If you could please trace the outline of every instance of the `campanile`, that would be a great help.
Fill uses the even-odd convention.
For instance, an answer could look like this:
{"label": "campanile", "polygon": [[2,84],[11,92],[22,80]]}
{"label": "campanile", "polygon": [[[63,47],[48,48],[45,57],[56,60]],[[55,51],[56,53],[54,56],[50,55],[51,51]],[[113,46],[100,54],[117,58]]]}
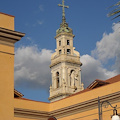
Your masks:
{"label": "campanile", "polygon": [[75,50],[75,47],[73,47],[73,40],[75,36],[73,35],[73,31],[68,25],[68,23],[66,23],[65,12],[65,8],[69,8],[69,6],[65,6],[64,1],[65,0],[62,0],[62,4],[59,4],[57,5],[62,7],[62,24],[61,22],[60,27],[56,32],[56,37],[55,35],[56,42],[56,46],[55,53],[52,54],[51,59],[51,65],[50,65],[52,77],[52,84],[50,87],[50,95],[49,99],[51,103],[52,102],[59,100],[77,92],[78,92],[84,89],[83,87],[83,83],[81,83],[81,68],[80,68],[82,64],[80,61],[80,56],[79,52]]}

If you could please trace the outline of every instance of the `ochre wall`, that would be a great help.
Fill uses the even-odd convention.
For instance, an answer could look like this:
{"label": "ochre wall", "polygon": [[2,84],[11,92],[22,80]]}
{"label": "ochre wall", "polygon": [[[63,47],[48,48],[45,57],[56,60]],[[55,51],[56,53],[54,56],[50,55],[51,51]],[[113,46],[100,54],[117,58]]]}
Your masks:
{"label": "ochre wall", "polygon": [[13,102],[14,96],[14,54],[13,56],[14,52],[14,47],[4,45],[0,44],[0,97],[1,95],[0,100],[0,120],[8,120],[9,117],[9,120],[13,120],[14,114],[14,106]]}
{"label": "ochre wall", "polygon": [[14,118],[14,44],[22,38],[25,34],[18,32],[14,31],[14,16],[13,16],[6,14],[0,12],[0,120],[13,120]]}
{"label": "ochre wall", "polygon": [[[41,102],[32,101],[20,99],[14,99],[15,106],[13,107],[17,108],[28,109],[32,111],[33,110],[48,112],[50,113],[53,112],[53,115],[57,110],[61,109],[65,109],[63,108],[73,106],[76,104],[83,103],[83,102],[95,99],[97,99],[99,95],[99,97],[100,97],[109,95],[113,93],[117,93],[120,89],[119,87],[120,85],[120,81],[115,83],[114,83],[103,86],[80,94],[74,95],[70,97],[66,98],[62,100],[51,103],[47,103]],[[92,108],[92,106],[88,106],[88,108],[81,108],[84,110],[82,111],[75,113],[74,110],[71,112],[67,112],[65,115],[65,117],[62,116],[64,113],[57,116],[57,120],[94,120],[99,118],[98,113],[98,109],[97,100],[96,102],[96,106]],[[111,115],[113,115],[113,108],[112,108],[109,106],[106,108],[103,107],[103,120],[111,120]],[[119,114],[120,112],[120,100],[116,102],[117,101],[113,101],[115,100],[111,101],[111,102],[113,106],[117,105],[117,108]],[[16,117],[13,119],[18,120],[30,120],[27,118],[22,118]],[[42,120],[46,120],[48,119],[44,119]],[[66,115],[67,113],[67,117]]]}
{"label": "ochre wall", "polygon": [[0,12],[0,27],[12,30],[14,30],[14,16],[5,14]]}
{"label": "ochre wall", "polygon": [[106,95],[116,92],[119,90],[120,90],[120,82],[116,82],[116,83],[105,85],[107,86],[104,86],[91,90],[90,91],[75,95],[72,96],[61,100],[56,102],[51,103],[50,106],[50,111],[52,111],[66,107],[68,107],[68,106],[83,102],[91,99],[98,98],[98,96],[100,97]]}
{"label": "ochre wall", "polygon": [[14,117],[14,120],[37,120],[35,119],[23,118]]}
{"label": "ochre wall", "polygon": [[[95,109],[83,112],[77,114],[71,115],[70,116],[57,119],[58,120],[95,120],[99,119],[98,113],[98,109],[99,108]],[[103,119],[104,120],[111,120],[111,115],[113,115],[113,109],[110,107],[106,108],[102,107],[103,111],[102,115]],[[117,104],[112,104],[113,106],[117,105],[119,107],[117,109],[120,114],[120,103],[115,103]]]}
{"label": "ochre wall", "polygon": [[[56,110],[64,107],[68,107],[68,106],[76,104],[82,102],[92,99],[97,98],[99,95],[100,97],[106,95],[120,91],[120,81],[109,85],[108,85],[94,89],[88,92],[87,92],[80,94],[70,97],[67,98],[54,103],[50,104],[50,108],[51,112],[52,110]],[[91,110],[87,110],[87,108],[85,112],[77,113],[79,114],[70,115],[66,117],[60,118],[57,120],[92,120],[100,118],[98,116],[98,107]],[[111,120],[111,115],[113,115],[113,107],[112,109],[109,105],[107,108],[104,108],[104,106],[102,107],[103,111],[103,120]],[[119,114],[120,112],[120,98],[119,101],[115,103],[114,102],[113,100],[112,103],[113,101],[112,105],[114,106],[117,105],[117,109]]]}
{"label": "ochre wall", "polygon": [[43,111],[48,112],[49,110],[49,103],[39,102],[27,100],[18,99],[14,99],[14,107],[17,108],[27,109],[32,110]]}
{"label": "ochre wall", "polygon": [[[91,110],[86,112],[86,111],[81,113],[72,115],[68,117],[65,117],[57,120],[91,120],[98,119],[98,111],[96,108],[95,110]],[[107,120],[108,120],[108,119],[107,118]]]}
{"label": "ochre wall", "polygon": [[[30,119],[35,120],[39,120],[37,119],[43,120],[47,120],[48,118],[49,107],[49,103],[40,102],[28,100],[18,99],[14,99],[14,105],[15,111],[14,120],[32,120]],[[23,112],[18,112],[19,110]],[[23,114],[26,113],[25,115]]]}

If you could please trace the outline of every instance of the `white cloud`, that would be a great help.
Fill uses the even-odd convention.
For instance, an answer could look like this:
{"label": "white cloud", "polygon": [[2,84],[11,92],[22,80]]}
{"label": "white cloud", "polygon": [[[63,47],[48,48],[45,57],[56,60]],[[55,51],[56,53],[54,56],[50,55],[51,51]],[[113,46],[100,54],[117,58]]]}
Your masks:
{"label": "white cloud", "polygon": [[[114,24],[112,28],[113,30],[113,32],[108,34],[106,33],[103,34],[103,38],[101,40],[96,43],[96,48],[92,51],[91,52],[91,56],[89,55],[83,55],[81,58],[82,64],[83,62],[82,73],[82,79],[85,85],[86,88],[90,83],[96,79],[100,79],[105,80],[118,74],[120,74],[120,24]],[[111,63],[110,61],[111,59],[115,59],[115,62]],[[106,64],[107,65],[111,66],[109,68],[105,68]]]}
{"label": "white cloud", "polygon": [[44,22],[39,20],[36,22],[40,25],[44,24],[42,23]]}
{"label": "white cloud", "polygon": [[115,24],[114,26],[113,24],[112,30],[113,28],[113,32],[108,34],[106,33],[103,34],[103,38],[99,41],[96,43],[96,49],[92,51],[92,55],[96,57],[101,61],[103,61],[101,62],[107,61],[112,58],[116,57],[120,52],[120,24]]}
{"label": "white cloud", "polygon": [[39,7],[40,11],[44,11],[43,5],[39,5]]}
{"label": "white cloud", "polygon": [[22,47],[17,49],[15,53],[15,84],[17,86],[23,86],[37,88],[49,88],[49,85],[51,81],[50,69],[49,68],[52,51],[50,50],[45,49],[39,50],[37,46],[31,46],[27,47]]}
{"label": "white cloud", "polygon": [[37,25],[41,25],[45,22],[41,20],[37,20],[36,23],[33,24],[33,27],[36,27]]}
{"label": "white cloud", "polygon": [[31,41],[32,40],[31,37],[26,37],[26,39]]}
{"label": "white cloud", "polygon": [[[120,34],[119,30],[120,24],[117,24],[112,27],[113,30],[114,31],[108,34],[106,33],[103,34],[103,38],[99,41],[96,43],[96,47],[91,53],[91,55],[85,55],[81,56],[81,62],[83,63],[82,70],[82,80],[84,83],[86,88],[92,81],[93,81],[96,79],[101,79],[105,80],[118,74],[120,74]],[[49,68],[50,62],[50,58],[53,52],[50,50],[45,49],[39,50],[37,46],[30,46],[28,47],[22,47],[17,49],[15,53],[15,84],[19,86],[31,87],[36,88],[41,88],[49,89],[49,86],[51,82],[51,73]],[[110,64],[110,60],[113,59],[115,59],[114,63]],[[110,68],[103,67],[107,65],[105,64],[109,64]]]}
{"label": "white cloud", "polygon": [[116,73],[113,69],[113,71],[108,70],[104,68],[99,60],[97,60],[89,55],[84,55],[82,56],[81,57],[81,62],[83,63],[82,70],[82,82],[84,83],[85,87],[85,88],[92,82],[97,79],[106,80],[108,78],[112,77],[116,75]]}
{"label": "white cloud", "polygon": [[114,59],[115,59],[115,64],[112,65],[114,66],[111,65],[116,71],[119,75],[120,73],[120,63],[119,65],[120,61],[120,24],[118,23],[119,24],[114,24],[112,28],[113,30],[113,32],[108,34],[104,33],[103,36],[103,38],[99,41],[98,41],[96,45],[96,49],[92,51],[92,55],[98,59],[102,62],[109,62],[109,60]]}

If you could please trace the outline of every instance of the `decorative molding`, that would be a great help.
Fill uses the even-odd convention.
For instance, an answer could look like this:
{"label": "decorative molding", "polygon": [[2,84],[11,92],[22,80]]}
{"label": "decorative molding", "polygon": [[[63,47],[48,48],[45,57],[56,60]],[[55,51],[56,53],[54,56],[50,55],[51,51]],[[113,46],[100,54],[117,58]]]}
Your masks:
{"label": "decorative molding", "polygon": [[[98,98],[94,98],[96,99],[93,99],[80,103],[67,107],[63,108],[50,112],[51,115],[57,117],[57,118],[61,118],[69,116],[75,114],[87,111],[98,108]],[[101,102],[102,101],[107,100],[111,103],[114,104],[112,103],[120,102],[120,91],[119,91],[115,93],[114,93],[104,96],[100,97]]]}
{"label": "decorative molding", "polygon": [[63,62],[69,63],[76,64],[81,66],[83,64],[79,61],[80,62],[71,60],[64,59],[66,60],[60,60],[56,61],[49,66],[50,68],[54,66]]}
{"label": "decorative molding", "polygon": [[[40,111],[30,110],[26,109],[16,108],[14,109],[15,117],[27,118],[34,119],[42,120],[46,120],[51,116],[55,116],[57,119],[65,117],[79,113],[80,113],[91,110],[99,108],[98,107],[98,98],[94,98],[96,99],[92,99],[81,103],[76,104],[63,108],[49,112],[48,110],[48,112]],[[120,91],[113,93],[103,96],[100,97],[101,102],[107,100],[112,104],[119,102],[120,102]],[[78,118],[70,119],[73,120],[79,120],[80,118],[84,118],[88,116],[95,115],[95,114],[97,115],[98,113],[94,113],[89,115],[83,116],[82,116]],[[109,112],[111,110],[110,108]],[[108,111],[103,111],[106,112]],[[50,104],[52,104],[51,102]],[[119,107],[118,109],[120,109]]]}
{"label": "decorative molding", "polygon": [[67,36],[72,36],[74,38],[76,36],[71,33],[62,32],[64,33],[62,33],[61,33],[55,36],[55,39],[64,35]]}
{"label": "decorative molding", "polygon": [[4,13],[0,12],[0,14],[3,14],[11,17],[15,17],[15,16]]}
{"label": "decorative molding", "polygon": [[16,31],[10,30],[3,28],[0,27],[0,43],[6,45],[10,46],[14,46],[14,43],[20,40],[21,38],[22,37],[26,34],[22,33]]}
{"label": "decorative molding", "polygon": [[66,96],[70,96],[72,94],[70,93],[59,93],[53,96],[48,98],[48,100],[51,100],[59,97]]}
{"label": "decorative molding", "polygon": [[14,43],[8,41],[11,41],[11,39],[7,39],[0,36],[0,44],[5,45],[10,47],[14,47]]}
{"label": "decorative molding", "polygon": [[20,98],[24,96],[24,95],[15,89],[14,90],[14,98]]}
{"label": "decorative molding", "polygon": [[14,116],[16,117],[25,118],[34,119],[43,120],[47,120],[50,116],[49,112],[40,111],[32,110],[25,109],[19,108],[14,108]]}
{"label": "decorative molding", "polygon": [[0,51],[0,53],[8,54],[10,55],[14,55],[16,54],[6,52]]}

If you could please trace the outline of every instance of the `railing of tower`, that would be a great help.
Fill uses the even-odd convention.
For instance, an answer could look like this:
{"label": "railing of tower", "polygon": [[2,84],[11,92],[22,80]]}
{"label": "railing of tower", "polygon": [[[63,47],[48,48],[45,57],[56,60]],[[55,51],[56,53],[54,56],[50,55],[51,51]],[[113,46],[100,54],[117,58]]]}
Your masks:
{"label": "railing of tower", "polygon": [[66,55],[62,54],[64,55],[60,54],[62,55],[54,58],[56,59],[52,59],[51,63],[52,61],[52,64],[59,62],[61,62],[63,60],[70,62],[74,62],[74,61],[79,63],[80,61],[80,57],[78,56]]}
{"label": "railing of tower", "polygon": [[57,94],[60,94],[62,90],[61,91],[61,87],[54,89],[52,94],[53,96]]}

